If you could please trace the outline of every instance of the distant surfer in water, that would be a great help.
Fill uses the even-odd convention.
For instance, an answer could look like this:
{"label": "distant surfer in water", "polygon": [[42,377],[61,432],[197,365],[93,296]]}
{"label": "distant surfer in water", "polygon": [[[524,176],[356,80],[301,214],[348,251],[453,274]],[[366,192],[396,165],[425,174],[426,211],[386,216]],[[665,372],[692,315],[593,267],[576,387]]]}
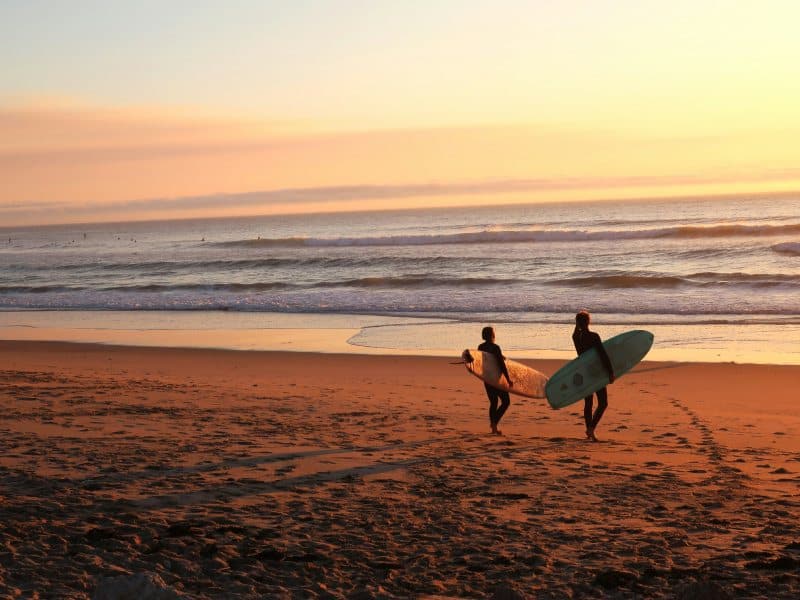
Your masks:
{"label": "distant surfer in water", "polygon": [[[490,404],[489,415],[492,434],[500,435],[501,431],[497,428],[502,417],[510,405],[510,400],[508,392],[493,387],[485,383],[485,388]],[[495,333],[492,327],[488,326],[483,328],[481,336],[484,341],[478,346],[478,350],[492,354],[496,356],[498,360],[502,374],[506,379],[510,387],[513,387],[513,383],[508,372],[503,354],[499,345],[495,344]],[[498,401],[500,404],[498,408]]]}
{"label": "distant surfer in water", "polygon": [[[591,318],[588,311],[581,311],[576,314],[576,325],[572,337],[578,356],[592,348],[596,348],[600,358],[609,375],[609,382],[612,383],[616,380],[612,364],[602,344],[602,340],[598,334],[589,330],[589,326]],[[593,412],[593,395],[585,396],[584,416],[586,427],[586,435],[588,439],[596,442],[595,430],[608,405],[606,388],[604,387],[596,392],[598,403],[597,409]]]}

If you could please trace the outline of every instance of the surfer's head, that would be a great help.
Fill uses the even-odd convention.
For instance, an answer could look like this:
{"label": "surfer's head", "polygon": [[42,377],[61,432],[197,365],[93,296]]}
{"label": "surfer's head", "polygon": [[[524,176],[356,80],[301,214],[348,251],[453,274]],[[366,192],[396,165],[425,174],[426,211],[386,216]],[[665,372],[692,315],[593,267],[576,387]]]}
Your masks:
{"label": "surfer's head", "polygon": [[490,342],[495,339],[495,333],[493,327],[489,326],[485,326],[482,330],[481,336],[484,341]]}
{"label": "surfer's head", "polygon": [[576,322],[576,328],[583,330],[587,330],[589,326],[590,322],[590,314],[587,310],[582,310],[576,314],[575,320]]}

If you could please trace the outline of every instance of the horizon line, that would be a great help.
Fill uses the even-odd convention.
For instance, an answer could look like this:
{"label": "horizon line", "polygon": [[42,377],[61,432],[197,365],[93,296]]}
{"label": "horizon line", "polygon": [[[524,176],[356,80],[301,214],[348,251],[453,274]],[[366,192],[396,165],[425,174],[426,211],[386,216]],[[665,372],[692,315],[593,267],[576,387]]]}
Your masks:
{"label": "horizon line", "polygon": [[[800,194],[800,186],[796,189],[753,192],[734,192],[682,194],[619,196],[606,196],[595,198],[588,198],[510,202],[504,202],[496,204],[453,204],[424,207],[400,207],[392,206],[384,207],[349,209],[271,213],[257,212],[233,215],[194,216],[157,218],[144,218],[136,219],[53,222],[37,224],[0,225],[0,231],[8,231],[16,229],[43,228],[51,228],[69,226],[119,225],[152,223],[230,220],[258,217],[287,217],[350,214],[425,211],[444,211],[452,209],[465,208],[475,209],[557,205],[566,203],[575,205],[604,203],[605,202],[630,203],[691,200],[723,201],[750,197],[756,199],[791,196]],[[240,195],[258,194],[263,192],[245,192]],[[225,194],[220,194],[207,197],[217,197]]]}

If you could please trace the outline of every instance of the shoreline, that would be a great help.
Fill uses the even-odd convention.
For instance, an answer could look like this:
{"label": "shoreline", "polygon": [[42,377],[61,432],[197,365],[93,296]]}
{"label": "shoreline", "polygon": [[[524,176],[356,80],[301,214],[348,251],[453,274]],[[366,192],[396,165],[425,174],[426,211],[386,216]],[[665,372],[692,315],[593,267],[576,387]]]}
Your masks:
{"label": "shoreline", "polygon": [[[463,349],[477,346],[481,323],[493,323],[506,356],[516,359],[549,359],[566,361],[575,357],[569,336],[573,325],[561,322],[517,322],[505,320],[503,315],[486,315],[486,320],[468,321],[440,317],[303,313],[272,313],[212,311],[174,312],[146,311],[0,311],[0,340],[112,344],[131,347],[165,347],[332,353],[367,355],[458,357]],[[643,328],[655,333],[655,343],[647,358],[658,362],[672,362],[800,365],[800,323],[787,322],[738,324],[718,324],[700,323],[673,324],[638,322],[633,318],[623,323],[603,323],[603,314],[596,318],[595,328],[605,340],[626,330]]]}
{"label": "shoreline", "polygon": [[[438,364],[461,365],[460,356],[451,354],[364,348],[367,352],[361,352],[359,347],[348,346],[346,351],[326,351],[303,349],[264,349],[194,346],[184,346],[83,341],[40,339],[4,339],[0,340],[0,353],[21,351],[33,353],[42,352],[79,352],[117,354],[129,352],[189,354],[231,356],[252,356],[254,360],[272,357],[295,360],[354,359],[358,360],[383,359],[422,360]],[[691,360],[653,360],[645,357],[632,371],[683,366],[715,367],[720,366],[791,369],[800,371],[800,365],[795,364]],[[548,376],[576,357],[570,356],[563,358],[520,356],[516,354],[508,358],[535,368],[538,364]]]}

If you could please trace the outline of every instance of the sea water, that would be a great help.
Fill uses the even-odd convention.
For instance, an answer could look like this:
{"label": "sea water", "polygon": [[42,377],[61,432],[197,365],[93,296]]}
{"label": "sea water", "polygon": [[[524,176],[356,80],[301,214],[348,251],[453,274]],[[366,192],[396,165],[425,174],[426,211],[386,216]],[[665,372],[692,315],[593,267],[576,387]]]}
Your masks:
{"label": "sea water", "polygon": [[671,360],[749,360],[800,363],[800,195],[786,196],[545,204],[175,221],[10,228],[0,230],[0,326],[43,326],[43,314],[49,327],[74,321],[79,310],[83,325],[153,329],[220,327],[224,329],[355,328],[348,341],[352,347],[447,353],[478,343],[482,324],[494,324],[503,347],[530,355],[570,355],[569,326],[577,309],[590,310],[597,330],[606,337],[627,329],[644,328],[656,332],[656,350]]}

